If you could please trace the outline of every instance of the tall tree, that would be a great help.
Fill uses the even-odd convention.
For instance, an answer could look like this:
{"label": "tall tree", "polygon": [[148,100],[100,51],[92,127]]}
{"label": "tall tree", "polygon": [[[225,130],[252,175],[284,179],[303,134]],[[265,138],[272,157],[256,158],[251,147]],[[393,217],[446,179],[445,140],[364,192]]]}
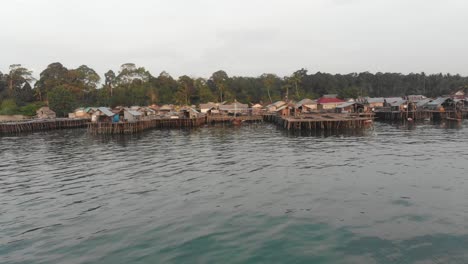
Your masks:
{"label": "tall tree", "polygon": [[76,96],[64,85],[60,85],[51,90],[48,95],[50,108],[55,111],[58,116],[66,117],[69,113],[73,111],[77,104]]}
{"label": "tall tree", "polygon": [[218,91],[219,95],[219,98],[220,102],[223,102],[225,98],[224,97],[225,94],[228,88],[228,85],[229,77],[225,71],[220,70],[214,73],[213,73],[210,79],[213,83]]}
{"label": "tall tree", "polygon": [[119,72],[116,78],[116,82],[121,86],[125,86],[129,87],[135,80],[138,80],[142,82],[148,82],[151,76],[151,75],[146,69],[142,67],[138,67],[133,63],[124,63],[126,64],[122,64]]}
{"label": "tall tree", "polygon": [[68,69],[64,67],[61,63],[58,62],[48,65],[46,69],[40,73],[40,78],[35,85],[37,96],[40,101],[47,101],[47,96],[48,92],[54,88],[67,83],[68,81]]}
{"label": "tall tree", "polygon": [[191,105],[191,97],[193,96],[194,90],[194,80],[188,76],[184,75],[180,77],[179,78],[177,82],[178,84],[178,89],[175,98],[176,103],[180,104],[181,105]]}
{"label": "tall tree", "polygon": [[29,82],[27,82],[22,86],[24,87],[15,87],[13,92],[15,100],[17,105],[21,105],[20,106],[34,101],[34,92]]}
{"label": "tall tree", "polygon": [[31,71],[26,68],[21,66],[21,64],[12,64],[14,65],[10,65],[9,72],[7,77],[8,85],[8,89],[10,96],[13,96],[14,89],[20,87],[22,87],[26,82],[30,82],[34,80],[32,76],[32,71]]}
{"label": "tall tree", "polygon": [[277,75],[273,74],[264,74],[260,76],[263,85],[267,91],[267,94],[269,102],[271,103],[273,102],[271,92],[278,88],[281,83],[281,80]]}
{"label": "tall tree", "polygon": [[104,76],[105,76],[105,84],[104,82],[105,87],[109,90],[111,98],[113,94],[113,87],[115,82],[116,76],[114,72],[115,71],[110,70],[106,72]]}
{"label": "tall tree", "polygon": [[307,70],[303,68],[299,70],[294,72],[291,76],[287,78],[287,81],[290,85],[291,86],[295,88],[295,96],[297,100],[300,100],[301,98],[300,92],[299,90],[304,78],[307,76]]}
{"label": "tall tree", "polygon": [[4,75],[0,70],[0,102],[9,95],[8,94],[8,89],[7,80],[7,75]]}
{"label": "tall tree", "polygon": [[202,78],[197,78],[195,81],[195,88],[198,93],[198,98],[199,103],[204,103],[211,102],[216,100],[216,96],[213,93],[208,85],[206,80]]}

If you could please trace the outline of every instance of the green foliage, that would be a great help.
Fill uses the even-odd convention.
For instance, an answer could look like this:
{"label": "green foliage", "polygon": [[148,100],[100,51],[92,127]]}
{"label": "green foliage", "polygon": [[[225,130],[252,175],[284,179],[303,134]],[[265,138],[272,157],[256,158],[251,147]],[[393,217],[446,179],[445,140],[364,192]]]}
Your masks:
{"label": "green foliage", "polygon": [[195,80],[195,90],[198,91],[198,99],[196,103],[203,103],[212,102],[216,100],[216,96],[213,93],[208,85],[206,80],[202,78],[199,78]]}
{"label": "green foliage", "polygon": [[[405,75],[398,73],[371,73],[367,72],[346,74],[310,73],[305,69],[300,69],[285,77],[279,77],[274,74],[266,74],[256,77],[232,76],[221,70],[215,72],[208,78],[192,78],[186,75],[175,79],[168,73],[163,71],[156,78],[143,67],[138,67],[132,63],[123,64],[117,74],[110,70],[105,73],[102,85],[100,76],[90,67],[82,65],[75,69],[68,69],[57,62],[49,65],[40,73],[40,77],[32,90],[30,84],[33,80],[31,71],[18,64],[10,66],[9,72],[5,74],[0,72],[0,100],[13,100],[17,107],[27,106],[36,99],[45,102],[50,101],[49,94],[53,95],[52,102],[60,109],[57,114],[64,115],[75,106],[122,106],[177,103],[190,105],[208,102],[232,101],[236,100],[247,103],[261,102],[265,104],[286,98],[296,100],[307,98],[317,98],[324,94],[336,94],[344,98],[353,98],[361,96],[381,97],[402,96],[413,94],[423,94],[432,97],[449,94],[468,85],[468,78],[459,75],[414,73]],[[9,102],[6,112],[22,112],[18,107],[15,111]],[[57,98],[69,99],[60,106]]]}
{"label": "green foliage", "polygon": [[67,87],[62,85],[55,88],[48,93],[49,102],[49,106],[52,110],[56,112],[57,116],[65,117],[77,107],[77,102],[76,97]]}
{"label": "green foliage", "polygon": [[17,89],[21,89],[25,84],[30,82],[34,80],[32,76],[32,71],[29,70],[21,66],[21,64],[12,64],[14,65],[10,65],[10,69],[9,73],[5,76],[7,84],[8,84],[8,91],[11,96],[14,96],[14,91]]}
{"label": "green foliage", "polygon": [[26,104],[34,101],[34,92],[32,89],[31,85],[27,82],[22,86],[24,87],[15,87],[13,91],[13,97],[18,105],[23,106]]}
{"label": "green foliage", "polygon": [[32,116],[36,115],[36,111],[40,108],[46,105],[42,102],[33,102],[21,107],[20,108],[18,112],[20,114],[27,116]]}
{"label": "green foliage", "polygon": [[1,102],[0,109],[0,115],[11,115],[18,114],[18,107],[14,99],[6,99]]}
{"label": "green foliage", "polygon": [[68,69],[64,67],[61,63],[56,62],[48,65],[46,69],[40,73],[40,79],[36,82],[35,87],[37,99],[41,101],[46,101],[47,99],[48,92],[52,90],[52,89],[61,85],[67,84],[69,82],[68,75]]}

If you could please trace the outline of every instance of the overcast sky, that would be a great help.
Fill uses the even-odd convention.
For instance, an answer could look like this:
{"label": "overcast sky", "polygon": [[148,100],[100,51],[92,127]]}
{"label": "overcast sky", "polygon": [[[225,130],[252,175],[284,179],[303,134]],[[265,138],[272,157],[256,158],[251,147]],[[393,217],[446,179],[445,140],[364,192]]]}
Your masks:
{"label": "overcast sky", "polygon": [[256,76],[265,73],[275,73],[281,76],[288,75],[299,68],[305,68],[312,72],[346,73],[368,71],[396,72],[457,73],[468,76],[468,1],[463,0],[229,0],[59,0],[9,0],[1,2],[0,71],[6,72],[9,65],[19,63],[34,70],[36,77],[48,64],[59,61],[69,69],[85,64],[93,68],[101,75],[109,69],[118,70],[121,63],[132,62],[147,69],[155,76],[164,70],[175,76],[186,74],[193,76],[209,77],[214,71],[223,69],[230,75]]}

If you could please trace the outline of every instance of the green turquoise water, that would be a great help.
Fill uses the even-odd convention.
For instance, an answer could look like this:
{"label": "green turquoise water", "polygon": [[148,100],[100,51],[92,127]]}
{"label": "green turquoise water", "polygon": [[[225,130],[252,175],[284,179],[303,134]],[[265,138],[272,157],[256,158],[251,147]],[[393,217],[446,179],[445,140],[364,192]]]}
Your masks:
{"label": "green turquoise water", "polygon": [[394,125],[377,123],[373,131],[332,135],[294,135],[267,124],[239,127],[206,127],[191,131],[179,130],[153,130],[134,136],[99,137],[86,134],[84,130],[69,130],[0,137],[0,263],[468,263],[468,189],[467,159],[468,155],[468,122],[454,128],[444,124]]}

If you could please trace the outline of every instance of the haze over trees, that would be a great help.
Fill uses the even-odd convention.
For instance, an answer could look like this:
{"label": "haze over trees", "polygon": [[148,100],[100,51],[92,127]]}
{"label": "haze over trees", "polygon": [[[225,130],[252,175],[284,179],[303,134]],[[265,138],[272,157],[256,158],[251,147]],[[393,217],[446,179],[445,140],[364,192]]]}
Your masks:
{"label": "haze over trees", "polygon": [[165,71],[154,75],[144,68],[133,63],[124,63],[116,73],[111,69],[103,74],[103,79],[95,70],[84,64],[75,69],[70,69],[58,62],[49,64],[39,75],[38,79],[33,78],[33,72],[19,64],[11,65],[6,73],[0,72],[0,114],[20,114],[33,115],[36,108],[47,104],[60,115],[64,116],[75,108],[81,106],[127,106],[136,105],[167,104],[192,105],[210,101],[217,102],[237,100],[246,103],[269,103],[285,98],[296,100],[307,98],[317,98],[324,94],[336,94],[343,98],[355,98],[361,96],[383,97],[422,94],[432,97],[448,94],[457,89],[468,87],[468,78],[459,75],[414,73],[407,74],[395,73],[371,73],[367,72],[346,74],[310,73],[305,69],[300,69],[287,76],[280,77],[272,73],[266,73],[257,77],[229,76],[227,72],[220,70],[205,78],[196,78],[186,75],[175,78]]}

